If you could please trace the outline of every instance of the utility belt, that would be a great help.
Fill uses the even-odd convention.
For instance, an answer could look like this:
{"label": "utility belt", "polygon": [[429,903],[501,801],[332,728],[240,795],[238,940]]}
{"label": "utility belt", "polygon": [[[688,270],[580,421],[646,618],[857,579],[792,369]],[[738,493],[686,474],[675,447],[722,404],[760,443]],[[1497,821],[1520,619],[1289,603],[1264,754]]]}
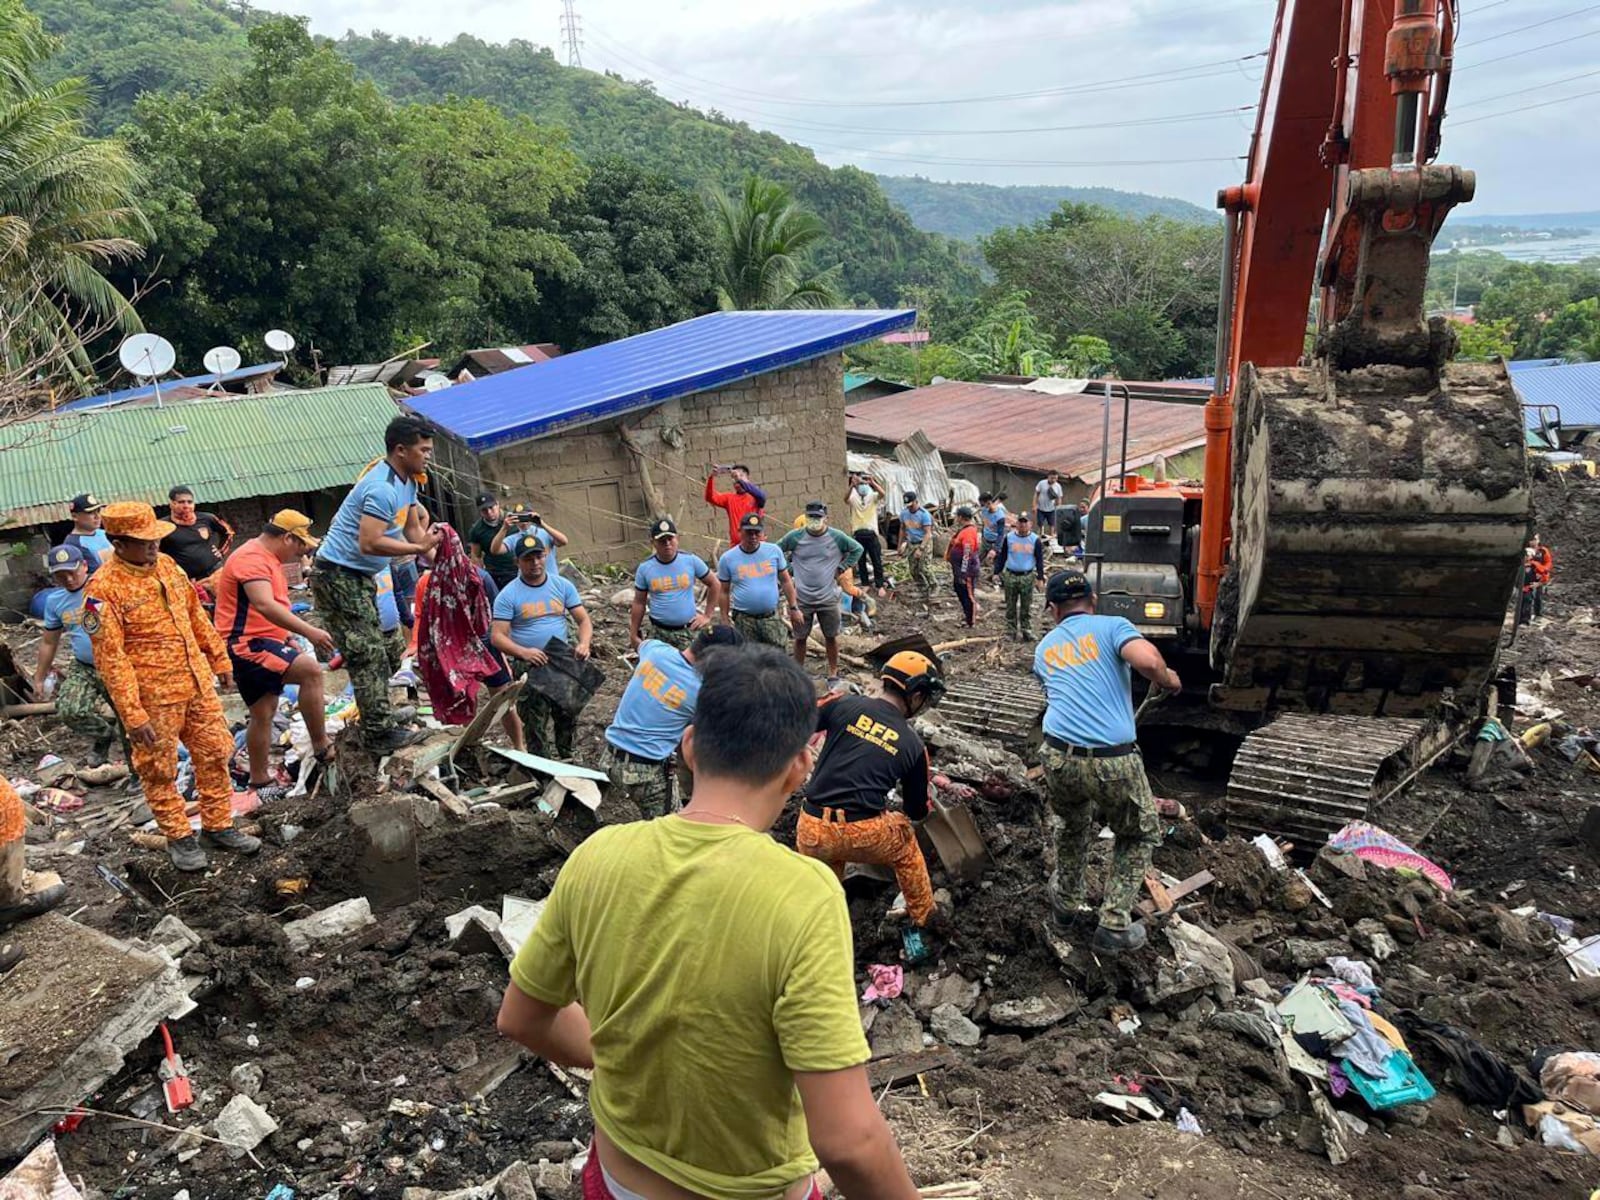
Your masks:
{"label": "utility belt", "polygon": [[821,806],[807,800],[802,803],[802,809],[807,815],[831,824],[850,824],[882,817],[886,810],[872,811],[868,810],[848,809],[829,806]]}
{"label": "utility belt", "polygon": [[607,747],[613,755],[625,761],[640,765],[665,768],[671,762],[671,755],[662,759],[653,759],[638,755],[623,749],[607,741]]}
{"label": "utility belt", "polygon": [[1006,567],[1004,573],[1008,575],[1013,575],[1021,577],[1035,576],[1036,572],[1033,569],[1015,570]]}
{"label": "utility belt", "polygon": [[373,583],[374,576],[355,568],[329,560],[317,558],[314,563],[319,570],[324,570],[349,576]]}
{"label": "utility belt", "polygon": [[752,619],[759,620],[763,620],[771,618],[776,615],[776,610],[771,610],[764,613],[756,613],[743,610],[733,609],[731,613],[735,616],[745,616]]}
{"label": "utility belt", "polygon": [[1046,733],[1044,737],[1045,743],[1071,757],[1098,758],[1113,758],[1126,756],[1138,752],[1139,747],[1136,742],[1107,746],[1092,747],[1078,746]]}
{"label": "utility belt", "polygon": [[650,621],[653,628],[667,632],[680,632],[688,630],[691,626],[688,624],[665,624],[651,617]]}

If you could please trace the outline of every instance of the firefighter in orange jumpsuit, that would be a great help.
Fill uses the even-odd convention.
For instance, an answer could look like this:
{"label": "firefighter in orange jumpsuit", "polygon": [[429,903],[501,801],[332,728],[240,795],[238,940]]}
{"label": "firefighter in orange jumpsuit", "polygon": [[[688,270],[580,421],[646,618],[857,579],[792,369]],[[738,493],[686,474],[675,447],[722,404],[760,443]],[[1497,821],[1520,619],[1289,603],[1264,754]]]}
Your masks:
{"label": "firefighter in orange jumpsuit", "polygon": [[[234,828],[228,763],[233,744],[213,681],[231,687],[231,665],[225,648],[187,577],[174,560],[159,551],[160,540],[172,532],[172,524],[157,519],[150,505],[133,501],[108,505],[102,516],[114,553],[87,584],[82,623],[92,640],[97,668],[130,740],[134,768],[164,836],[174,865],[187,872],[206,869],[205,846],[250,855],[260,850],[260,840]],[[180,738],[192,755],[202,827],[198,839],[191,829],[182,797],[175,786]]]}
{"label": "firefighter in orange jumpsuit", "polygon": [[[21,800],[4,776],[0,774],[0,934],[19,921],[47,911],[59,905],[67,893],[57,874],[34,874],[25,869],[24,850],[25,816]],[[23,958],[21,947],[6,942],[0,936],[0,975],[4,973]]]}

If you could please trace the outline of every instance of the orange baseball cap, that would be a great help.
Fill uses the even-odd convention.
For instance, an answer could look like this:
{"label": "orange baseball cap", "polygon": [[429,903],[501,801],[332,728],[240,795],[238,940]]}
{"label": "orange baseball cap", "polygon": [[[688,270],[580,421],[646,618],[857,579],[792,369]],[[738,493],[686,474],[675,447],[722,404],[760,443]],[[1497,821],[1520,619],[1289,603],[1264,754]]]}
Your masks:
{"label": "orange baseball cap", "polygon": [[287,534],[295,537],[314,549],[320,544],[320,539],[311,533],[312,523],[310,518],[293,509],[282,509],[270,519],[270,523]]}

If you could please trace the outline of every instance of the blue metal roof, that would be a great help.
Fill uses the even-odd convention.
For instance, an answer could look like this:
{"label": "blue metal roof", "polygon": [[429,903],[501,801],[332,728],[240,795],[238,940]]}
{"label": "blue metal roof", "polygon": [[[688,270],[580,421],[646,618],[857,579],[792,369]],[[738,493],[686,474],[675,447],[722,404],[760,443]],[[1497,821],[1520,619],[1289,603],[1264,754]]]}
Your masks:
{"label": "blue metal roof", "polygon": [[484,378],[410,399],[408,405],[479,452],[597,421],[804,362],[913,325],[915,310],[788,310],[714,313],[611,343],[562,356],[536,366]]}
{"label": "blue metal roof", "polygon": [[1541,416],[1554,424],[1555,415],[1527,406],[1552,405],[1558,409],[1562,428],[1600,427],[1600,363],[1581,363],[1558,365],[1534,365],[1513,362],[1509,364],[1513,384],[1524,406],[1525,423],[1530,430],[1540,428]]}
{"label": "blue metal roof", "polygon": [[[283,370],[284,364],[278,360],[240,368],[220,375],[209,374],[159,381],[163,390],[187,386],[203,387],[249,379]],[[155,390],[154,384],[147,384],[81,399],[58,406],[57,411],[71,411],[104,407],[152,396]]]}

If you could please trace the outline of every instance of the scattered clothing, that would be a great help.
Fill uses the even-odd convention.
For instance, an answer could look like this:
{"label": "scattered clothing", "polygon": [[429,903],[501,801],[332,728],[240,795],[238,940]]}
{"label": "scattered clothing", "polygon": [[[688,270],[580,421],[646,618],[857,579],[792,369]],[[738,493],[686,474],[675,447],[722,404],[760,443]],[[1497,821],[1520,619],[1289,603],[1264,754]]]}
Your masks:
{"label": "scattered clothing", "polygon": [[1450,891],[1453,886],[1451,878],[1444,870],[1400,840],[1379,827],[1363,821],[1349,823],[1329,837],[1327,844],[1331,850],[1352,854],[1363,860],[1388,869],[1414,871],[1425,877],[1442,891]]}
{"label": "scattered clothing", "polygon": [[904,969],[901,965],[873,964],[867,968],[868,976],[870,981],[861,998],[864,1003],[871,1003],[880,1000],[891,1000],[897,998],[902,994],[904,982]]}
{"label": "scattered clothing", "polygon": [[490,628],[490,605],[480,573],[452,526],[438,525],[441,536],[425,592],[419,592],[416,666],[431,701],[435,718],[446,725],[465,725],[477,714],[479,689],[488,681],[505,678],[505,665],[484,642]]}

